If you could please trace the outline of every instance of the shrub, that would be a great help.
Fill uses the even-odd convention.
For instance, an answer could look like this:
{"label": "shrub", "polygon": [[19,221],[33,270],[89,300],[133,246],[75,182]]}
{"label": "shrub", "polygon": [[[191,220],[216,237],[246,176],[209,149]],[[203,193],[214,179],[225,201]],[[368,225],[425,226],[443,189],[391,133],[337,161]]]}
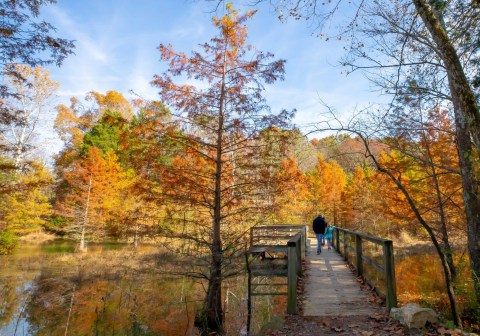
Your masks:
{"label": "shrub", "polygon": [[62,216],[54,216],[43,226],[46,231],[53,233],[62,235],[65,234],[65,230],[71,222],[70,220]]}
{"label": "shrub", "polygon": [[17,244],[18,240],[18,239],[14,233],[6,230],[0,233],[0,255],[4,255],[12,253]]}

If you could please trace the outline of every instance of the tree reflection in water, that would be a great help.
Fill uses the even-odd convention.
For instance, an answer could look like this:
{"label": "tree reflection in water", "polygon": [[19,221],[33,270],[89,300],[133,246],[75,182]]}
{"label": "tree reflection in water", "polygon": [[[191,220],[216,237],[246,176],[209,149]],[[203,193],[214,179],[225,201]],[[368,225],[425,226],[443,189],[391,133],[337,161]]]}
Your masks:
{"label": "tree reflection in water", "polygon": [[[200,307],[204,293],[202,283],[183,278],[173,278],[166,275],[174,264],[178,266],[178,259],[157,247],[147,246],[135,251],[125,246],[114,249],[91,248],[88,254],[74,254],[63,244],[60,249],[49,246],[28,247],[11,256],[2,256],[0,262],[4,266],[0,273],[0,335],[65,335],[66,329],[68,335],[196,335],[193,324],[196,308]],[[237,335],[245,328],[246,316],[246,277],[239,277],[225,282],[226,290],[225,305],[227,334]],[[265,323],[284,314],[285,304],[281,298],[266,298],[255,301],[254,324],[258,331]]]}

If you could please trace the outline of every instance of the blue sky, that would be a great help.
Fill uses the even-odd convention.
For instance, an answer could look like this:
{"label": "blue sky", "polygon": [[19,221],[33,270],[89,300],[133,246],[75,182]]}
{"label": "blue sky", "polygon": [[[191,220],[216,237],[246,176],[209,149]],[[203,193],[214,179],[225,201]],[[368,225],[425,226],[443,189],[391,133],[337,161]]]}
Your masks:
{"label": "blue sky", "polygon": [[[154,74],[163,72],[167,68],[160,62],[157,48],[160,43],[172,43],[177,51],[189,52],[198,48],[198,44],[208,40],[217,33],[211,22],[212,12],[212,3],[202,0],[58,0],[57,4],[44,9],[42,16],[57,27],[60,36],[76,40],[75,55],[70,56],[61,68],[50,67],[51,77],[61,84],[59,102],[67,102],[71,96],[81,97],[90,90],[101,92],[114,89],[129,97],[129,90],[133,90],[143,97],[150,99],[158,98],[156,89],[149,84]],[[277,58],[286,59],[286,80],[266,87],[265,96],[273,111],[296,108],[297,112],[295,122],[300,125],[321,121],[322,106],[319,102],[320,98],[340,112],[345,114],[359,107],[378,100],[378,94],[372,91],[368,81],[358,72],[345,77],[338,65],[339,60],[343,53],[343,42],[332,40],[327,42],[317,38],[306,22],[293,20],[283,23],[278,20],[277,15],[265,1],[249,24],[249,42],[259,50],[273,52]],[[234,8],[242,8],[243,1],[233,1]]]}

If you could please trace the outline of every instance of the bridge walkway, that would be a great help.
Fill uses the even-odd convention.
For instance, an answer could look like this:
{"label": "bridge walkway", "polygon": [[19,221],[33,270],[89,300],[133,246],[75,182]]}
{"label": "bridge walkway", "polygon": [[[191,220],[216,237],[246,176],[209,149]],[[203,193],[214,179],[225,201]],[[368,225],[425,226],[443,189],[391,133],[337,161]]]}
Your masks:
{"label": "bridge walkway", "polygon": [[333,249],[327,250],[326,246],[322,248],[322,254],[316,255],[316,239],[310,239],[310,243],[307,248],[306,263],[306,272],[304,280],[303,309],[303,316],[327,317],[336,316],[371,316],[377,313],[380,313],[381,309],[377,304],[373,303],[368,291],[363,290],[355,275],[349,269],[347,263],[340,254]]}

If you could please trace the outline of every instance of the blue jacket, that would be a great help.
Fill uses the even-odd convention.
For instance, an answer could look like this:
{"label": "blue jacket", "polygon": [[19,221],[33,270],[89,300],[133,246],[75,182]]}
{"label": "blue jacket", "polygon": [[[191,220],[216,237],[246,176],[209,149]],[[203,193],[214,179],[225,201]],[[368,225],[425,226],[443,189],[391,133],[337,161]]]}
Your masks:
{"label": "blue jacket", "polygon": [[326,230],[325,233],[324,238],[327,239],[332,239],[334,227],[333,226],[329,226]]}

